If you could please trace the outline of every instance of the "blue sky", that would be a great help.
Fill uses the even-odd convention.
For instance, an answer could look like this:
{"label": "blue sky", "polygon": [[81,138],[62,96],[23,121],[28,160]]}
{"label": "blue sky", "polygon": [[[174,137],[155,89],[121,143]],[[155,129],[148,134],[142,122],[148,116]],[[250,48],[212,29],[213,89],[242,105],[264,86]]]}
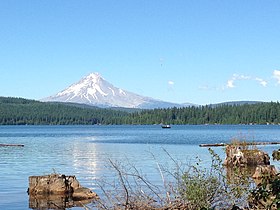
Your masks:
{"label": "blue sky", "polygon": [[242,100],[279,101],[280,95],[280,0],[229,0],[225,1],[217,0],[97,0],[48,0],[44,1],[30,0],[1,0],[0,5],[0,96],[8,96],[40,99],[57,93],[92,72],[98,72],[108,81],[120,88],[146,96],[167,101],[182,103],[187,102],[198,104],[205,104]]}

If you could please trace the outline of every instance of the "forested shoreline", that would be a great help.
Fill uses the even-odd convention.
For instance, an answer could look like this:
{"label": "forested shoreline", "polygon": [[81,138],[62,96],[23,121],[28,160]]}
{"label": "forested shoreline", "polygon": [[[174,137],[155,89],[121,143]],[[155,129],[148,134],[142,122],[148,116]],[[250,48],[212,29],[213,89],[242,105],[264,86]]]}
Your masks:
{"label": "forested shoreline", "polygon": [[196,106],[181,108],[176,108],[145,110],[137,110],[133,111],[117,110],[113,109],[92,107],[84,105],[42,102],[20,98],[4,97],[0,97],[0,125],[86,125],[103,124],[107,125],[112,124],[116,125],[125,124],[191,124],[195,125],[200,124],[280,124],[280,102],[266,102],[253,104],[233,105],[224,104],[216,106],[207,105],[205,106]]}

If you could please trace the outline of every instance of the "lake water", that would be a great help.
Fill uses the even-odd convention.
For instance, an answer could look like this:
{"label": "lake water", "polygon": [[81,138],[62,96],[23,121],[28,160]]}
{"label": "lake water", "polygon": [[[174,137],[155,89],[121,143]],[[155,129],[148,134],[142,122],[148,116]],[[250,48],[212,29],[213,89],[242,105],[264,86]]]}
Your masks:
{"label": "lake water", "polygon": [[[157,170],[157,163],[162,164],[166,166],[172,162],[164,150],[166,150],[174,159],[187,162],[193,159],[197,156],[202,160],[206,168],[210,161],[210,156],[206,148],[199,147],[198,145],[204,143],[212,143],[229,142],[234,138],[240,138],[252,141],[280,142],[280,126],[276,125],[201,125],[194,126],[190,125],[178,126],[174,126],[170,129],[163,129],[157,125],[145,126],[0,126],[0,143],[15,144],[24,144],[24,147],[0,147],[0,209],[29,209],[29,198],[26,192],[28,185],[28,177],[34,175],[44,175],[55,172],[70,175],[75,175],[82,185],[92,189],[98,193],[98,189],[95,181],[102,177],[114,177],[113,173],[108,167],[108,159],[116,161],[133,163],[140,170],[155,183],[160,182],[160,176]],[[279,144],[260,147],[271,155],[272,151],[279,148]],[[222,147],[213,149],[223,158],[225,157]],[[270,161],[280,170],[279,162]],[[84,209],[75,207],[74,209]]]}

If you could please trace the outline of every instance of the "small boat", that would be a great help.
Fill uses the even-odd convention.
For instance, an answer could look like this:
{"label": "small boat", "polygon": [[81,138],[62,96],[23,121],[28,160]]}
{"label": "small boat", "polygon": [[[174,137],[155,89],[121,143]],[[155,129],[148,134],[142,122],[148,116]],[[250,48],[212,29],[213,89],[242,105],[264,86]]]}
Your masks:
{"label": "small boat", "polygon": [[171,126],[169,125],[161,125],[162,128],[171,128]]}

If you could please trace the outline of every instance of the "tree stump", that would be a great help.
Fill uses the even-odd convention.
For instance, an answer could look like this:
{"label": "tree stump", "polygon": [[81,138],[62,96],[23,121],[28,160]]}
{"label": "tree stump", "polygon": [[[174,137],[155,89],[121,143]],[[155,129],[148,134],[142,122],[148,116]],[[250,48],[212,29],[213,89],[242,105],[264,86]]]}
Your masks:
{"label": "tree stump", "polygon": [[38,209],[47,208],[45,209],[69,208],[76,206],[81,206],[81,203],[88,203],[95,199],[98,199],[98,195],[94,192],[87,188],[81,186],[75,176],[67,176],[63,174],[49,174],[51,175],[39,176],[29,176],[29,186],[28,190],[29,198],[29,207]]}
{"label": "tree stump", "polygon": [[227,145],[226,148],[226,158],[224,162],[224,165],[229,166],[249,166],[266,165],[270,165],[270,158],[268,154],[263,151],[256,149],[243,149],[238,145]]}

